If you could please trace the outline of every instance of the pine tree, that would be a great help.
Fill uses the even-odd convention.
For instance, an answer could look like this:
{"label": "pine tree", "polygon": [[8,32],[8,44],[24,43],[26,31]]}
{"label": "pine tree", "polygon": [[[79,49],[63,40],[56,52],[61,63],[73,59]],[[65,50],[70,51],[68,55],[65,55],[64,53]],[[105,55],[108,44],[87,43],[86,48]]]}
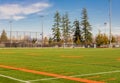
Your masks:
{"label": "pine tree", "polygon": [[[74,20],[74,25],[75,29],[74,36],[73,40],[75,44],[81,44],[80,43],[81,42],[82,42],[81,30],[80,29],[80,24],[78,20],[76,20],[75,22]],[[78,42],[79,42],[79,43],[78,43]]]}
{"label": "pine tree", "polygon": [[52,29],[53,33],[53,41],[56,42],[60,42],[61,39],[60,38],[61,35],[60,30],[60,26],[61,20],[59,12],[58,11],[55,13],[54,20],[54,24]]}
{"label": "pine tree", "polygon": [[64,42],[67,43],[68,41],[69,36],[70,38],[71,28],[70,23],[68,15],[68,14],[67,12],[64,16],[63,14],[62,20],[61,24],[62,23],[61,27],[62,27],[61,31],[62,29],[62,34]]}
{"label": "pine tree", "polygon": [[7,35],[5,31],[6,30],[3,30],[0,38],[1,42],[6,42],[8,40]]}
{"label": "pine tree", "polygon": [[88,20],[87,9],[85,8],[83,8],[82,13],[82,19],[81,23],[82,29],[82,34],[85,46],[86,46],[91,43],[92,43],[92,39],[91,26]]}
{"label": "pine tree", "polygon": [[62,33],[63,40],[65,40],[66,35],[66,31],[65,20],[65,16],[62,17],[61,25],[62,29],[61,27]]}

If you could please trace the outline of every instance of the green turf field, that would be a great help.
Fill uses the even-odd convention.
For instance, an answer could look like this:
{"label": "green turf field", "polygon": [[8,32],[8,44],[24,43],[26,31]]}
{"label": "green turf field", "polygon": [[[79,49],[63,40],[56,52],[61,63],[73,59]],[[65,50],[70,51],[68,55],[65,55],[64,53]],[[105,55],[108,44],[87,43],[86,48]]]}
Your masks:
{"label": "green turf field", "polygon": [[[98,81],[108,83],[120,83],[120,49],[100,48],[96,49],[92,48],[91,49],[79,48],[64,48],[66,49],[60,48],[49,48],[37,49],[39,48],[30,49],[24,48],[26,49],[15,48],[17,49],[10,48],[12,49],[1,48],[0,51],[0,65],[4,65],[11,66],[19,68],[23,68],[35,70],[45,72],[53,73],[62,75],[75,77],[77,78],[81,78]],[[80,82],[68,80],[67,79],[57,78],[51,76],[39,75],[25,72],[9,69],[4,68],[0,68],[0,83],[80,83]]]}

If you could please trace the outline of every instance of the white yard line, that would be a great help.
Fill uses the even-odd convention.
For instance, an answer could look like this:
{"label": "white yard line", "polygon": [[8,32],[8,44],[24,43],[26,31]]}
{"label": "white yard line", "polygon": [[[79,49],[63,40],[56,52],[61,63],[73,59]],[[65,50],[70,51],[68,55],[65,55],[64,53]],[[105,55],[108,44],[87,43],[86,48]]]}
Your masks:
{"label": "white yard line", "polygon": [[[77,75],[69,76],[70,77],[78,77],[81,76],[79,77],[86,76],[99,75],[103,74],[116,73],[120,72],[120,70],[115,70],[117,71],[113,71],[103,72],[94,73],[86,74]],[[28,80],[28,82],[33,82],[43,80],[48,80],[61,79],[59,78],[43,78],[45,79],[40,79],[32,80]]]}
{"label": "white yard line", "polygon": [[31,83],[28,81],[26,81],[15,78],[8,76],[0,74],[0,77],[4,77],[10,79],[21,82],[26,83]]}

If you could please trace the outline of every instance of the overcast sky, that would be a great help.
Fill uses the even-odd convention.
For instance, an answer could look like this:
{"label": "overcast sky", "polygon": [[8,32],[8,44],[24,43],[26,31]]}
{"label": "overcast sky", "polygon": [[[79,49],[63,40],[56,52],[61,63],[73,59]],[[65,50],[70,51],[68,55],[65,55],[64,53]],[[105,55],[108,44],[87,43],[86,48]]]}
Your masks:
{"label": "overcast sky", "polygon": [[[30,31],[41,32],[41,19],[43,19],[39,16],[43,15],[44,34],[46,35],[50,35],[52,31],[51,30],[53,23],[53,17],[55,12],[58,11],[59,11],[62,16],[65,12],[68,12],[70,20],[71,20],[71,25],[73,24],[72,22],[76,19],[81,20],[81,12],[82,8],[86,8],[88,11],[89,20],[92,26],[92,32],[95,34],[97,34],[99,29],[100,30],[104,33],[104,32],[108,33],[109,31],[109,0],[0,0],[0,31],[4,29],[6,30],[10,30],[9,23],[10,20],[12,20],[12,30],[15,31]],[[112,33],[117,34],[120,32],[120,4],[120,0],[111,0],[112,2]],[[104,23],[108,23],[107,24],[105,27]]]}

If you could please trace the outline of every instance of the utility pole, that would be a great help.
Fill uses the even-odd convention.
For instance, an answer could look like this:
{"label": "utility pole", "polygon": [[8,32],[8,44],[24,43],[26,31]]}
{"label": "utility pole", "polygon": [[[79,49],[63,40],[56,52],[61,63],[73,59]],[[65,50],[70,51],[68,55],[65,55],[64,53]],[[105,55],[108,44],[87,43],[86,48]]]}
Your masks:
{"label": "utility pole", "polygon": [[112,46],[112,42],[111,44],[112,39],[112,35],[111,30],[112,26],[111,15],[112,11],[111,7],[112,5],[111,0],[109,0],[109,29],[110,27],[109,34],[109,38],[110,42],[109,46],[111,49]]}
{"label": "utility pole", "polygon": [[45,17],[41,15],[40,18],[41,16],[41,27],[42,25],[41,31],[42,29],[42,35],[41,33],[42,37],[41,47],[43,47],[43,35],[44,37],[43,28],[43,17]]}

